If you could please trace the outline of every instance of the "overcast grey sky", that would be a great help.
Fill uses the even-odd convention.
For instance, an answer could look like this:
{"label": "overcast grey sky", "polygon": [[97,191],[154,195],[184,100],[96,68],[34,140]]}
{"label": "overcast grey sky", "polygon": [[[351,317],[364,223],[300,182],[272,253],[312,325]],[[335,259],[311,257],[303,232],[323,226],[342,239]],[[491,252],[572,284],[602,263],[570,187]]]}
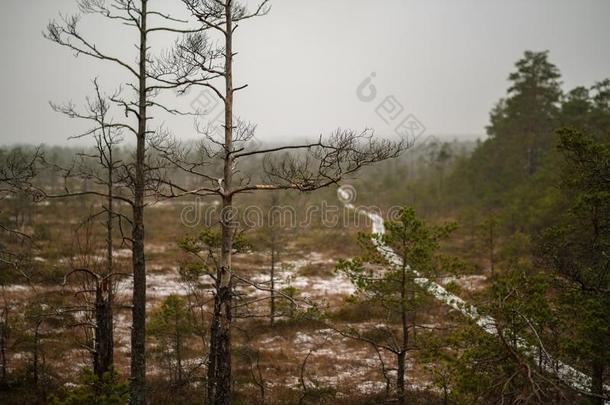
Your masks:
{"label": "overcast grey sky", "polygon": [[[389,134],[394,129],[375,114],[376,102],[365,103],[356,96],[357,86],[374,71],[379,100],[391,94],[433,134],[483,135],[491,106],[506,92],[508,75],[525,50],[549,50],[551,60],[561,69],[565,89],[580,85],[589,85],[610,75],[610,2],[606,0],[560,1],[556,0],[480,1],[332,0],[273,0],[271,14],[244,23],[237,35],[237,82],[250,84],[238,97],[238,114],[244,118],[258,123],[257,137],[262,140],[278,140],[327,133],[340,126],[356,128],[373,127],[380,134]],[[109,91],[120,78],[118,70],[106,63],[88,61],[85,57],[74,58],[71,53],[42,38],[42,32],[49,19],[56,17],[59,11],[71,13],[76,11],[74,0],[3,0],[0,4],[1,97],[2,125],[0,144],[25,143],[62,144],[79,129],[79,124],[50,111],[48,100],[80,102],[91,91],[90,80],[97,76]],[[132,50],[133,38],[127,30],[114,30],[115,24],[87,16],[85,31],[106,49],[123,53]],[[187,139],[195,136],[191,118],[180,118],[167,123],[177,135]],[[151,3],[180,10],[179,0],[152,0]],[[188,104],[197,94],[191,94],[178,102]]]}

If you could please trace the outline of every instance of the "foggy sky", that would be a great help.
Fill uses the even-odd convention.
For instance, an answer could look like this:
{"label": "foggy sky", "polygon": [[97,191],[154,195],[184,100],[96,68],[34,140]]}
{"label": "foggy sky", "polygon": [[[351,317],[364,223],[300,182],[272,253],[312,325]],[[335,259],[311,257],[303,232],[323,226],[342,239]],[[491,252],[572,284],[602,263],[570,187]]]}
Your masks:
{"label": "foggy sky", "polygon": [[[248,83],[250,87],[236,96],[239,117],[258,123],[257,139],[273,141],[328,133],[337,127],[356,128],[373,127],[380,135],[391,134],[394,128],[375,114],[375,107],[385,96],[392,96],[425,126],[428,134],[458,135],[471,137],[483,135],[491,106],[506,93],[508,75],[525,50],[549,50],[551,59],[561,70],[565,89],[593,83],[610,76],[610,1],[572,1],[544,0],[497,1],[311,0],[274,0],[268,16],[244,22],[236,34],[236,85]],[[77,11],[73,0],[3,0],[0,4],[1,98],[2,125],[0,144],[25,143],[65,144],[83,125],[51,111],[48,101],[81,103],[91,91],[90,81],[97,76],[110,93],[123,80],[119,70],[108,63],[73,57],[70,52],[44,39],[41,31],[60,11],[69,14]],[[115,28],[116,24],[94,17],[85,17],[85,31],[110,53],[133,54],[133,32]],[[167,118],[165,125],[183,139],[196,137],[191,118]],[[357,97],[356,89],[372,72],[379,98],[367,104]],[[180,12],[179,0],[151,0],[151,5],[161,4]],[[199,95],[195,92],[177,101],[187,106]]]}

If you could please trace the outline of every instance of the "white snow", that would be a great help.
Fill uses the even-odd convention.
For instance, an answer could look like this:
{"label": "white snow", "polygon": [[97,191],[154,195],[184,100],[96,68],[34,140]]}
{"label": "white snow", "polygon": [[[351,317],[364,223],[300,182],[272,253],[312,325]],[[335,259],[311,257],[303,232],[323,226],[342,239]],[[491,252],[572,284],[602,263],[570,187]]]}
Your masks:
{"label": "white snow", "polygon": [[[147,284],[147,296],[163,297],[171,295],[187,295],[188,292],[187,287],[179,278],[178,274],[172,273],[149,273],[146,278]],[[131,277],[120,281],[117,289],[120,291],[130,291],[133,287],[133,282]]]}
{"label": "white snow", "polygon": [[307,334],[301,332],[296,332],[298,333],[295,335],[294,342],[296,344],[311,343],[315,340],[314,339],[313,337]]}

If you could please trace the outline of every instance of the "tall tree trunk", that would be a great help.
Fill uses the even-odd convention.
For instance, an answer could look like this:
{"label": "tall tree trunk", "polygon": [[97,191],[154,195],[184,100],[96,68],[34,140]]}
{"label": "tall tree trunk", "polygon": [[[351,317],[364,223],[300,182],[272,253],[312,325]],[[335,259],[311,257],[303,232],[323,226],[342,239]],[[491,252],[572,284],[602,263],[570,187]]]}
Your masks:
{"label": "tall tree trunk", "polygon": [[219,319],[216,342],[216,349],[217,353],[215,397],[214,404],[221,405],[229,405],[231,402],[231,332],[232,310],[232,282],[230,272],[230,267],[223,267],[223,282],[218,292],[219,306]]}
{"label": "tall tree trunk", "polygon": [[135,405],[142,405],[146,403],[146,379],[145,334],[146,300],[146,275],[144,249],[144,185],[145,144],[147,121],[146,59],[147,55],[147,0],[141,0],[140,38],[139,53],[139,72],[138,127],[136,150],[132,239],[133,293],[132,308],[131,359],[130,404]]}
{"label": "tall tree trunk", "polygon": [[405,381],[405,369],[406,351],[400,351],[397,355],[397,384],[398,404],[402,405],[406,404]]}
{"label": "tall tree trunk", "polygon": [[224,190],[221,224],[222,228],[222,240],[219,287],[217,293],[219,308],[219,318],[216,345],[217,354],[216,371],[216,382],[214,404],[219,405],[229,405],[231,401],[231,332],[232,310],[232,287],[231,264],[233,233],[233,215],[232,196],[233,144],[232,140],[233,128],[233,95],[232,72],[232,60],[233,56],[232,43],[233,26],[232,21],[232,0],[227,0],[225,4],[225,14],[226,18],[225,35],[225,106],[224,145],[225,149],[223,186]]}
{"label": "tall tree trunk", "polygon": [[[113,278],[112,274],[114,270],[113,261],[113,229],[114,207],[114,197],[113,193],[114,189],[113,177],[114,164],[112,146],[109,146],[108,193],[107,234],[107,276],[105,285],[106,289],[106,326],[105,335],[107,339],[107,344],[105,353],[107,368],[106,372],[114,365],[114,344],[113,329],[114,301]],[[104,283],[101,289],[104,290]]]}
{"label": "tall tree trunk", "polygon": [[106,233],[106,275],[96,287],[96,299],[95,303],[96,325],[95,337],[96,341],[94,367],[94,371],[99,381],[102,381],[104,373],[109,372],[113,364],[113,294],[112,283],[113,261],[113,244],[112,240],[113,226],[113,169],[112,146],[107,142],[108,152],[108,174],[107,191],[108,195],[107,204]]}
{"label": "tall tree trunk", "polygon": [[[214,401],[216,393],[216,374],[217,356],[218,352],[217,343],[220,314],[220,303],[218,297],[219,284],[215,284],[214,301],[214,308],[210,328],[210,338],[207,375],[207,403],[211,403]],[[217,269],[217,281],[220,277],[220,269]]]}
{"label": "tall tree trunk", "polygon": [[105,296],[104,288],[102,284],[96,285],[95,310],[96,321],[95,336],[94,371],[99,380],[102,381],[104,373],[110,370],[112,363],[112,355],[110,351],[112,348],[112,338],[108,336],[109,327],[108,324],[108,320],[109,304]]}

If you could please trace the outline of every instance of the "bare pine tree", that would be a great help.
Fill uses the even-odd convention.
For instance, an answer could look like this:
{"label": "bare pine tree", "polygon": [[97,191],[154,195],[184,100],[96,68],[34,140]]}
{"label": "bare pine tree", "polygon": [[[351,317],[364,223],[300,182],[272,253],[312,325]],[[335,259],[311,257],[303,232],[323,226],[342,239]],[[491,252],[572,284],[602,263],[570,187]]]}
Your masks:
{"label": "bare pine tree", "polygon": [[[180,151],[179,143],[167,136],[156,139],[155,148],[169,161],[186,172],[199,177],[204,185],[200,188],[201,192],[216,195],[221,201],[221,251],[215,285],[215,301],[210,340],[211,351],[208,366],[208,394],[214,404],[229,404],[231,400],[231,328],[233,317],[233,290],[235,274],[232,268],[233,241],[236,228],[234,198],[241,193],[268,190],[293,189],[303,191],[311,191],[334,184],[363,167],[398,155],[405,147],[406,143],[375,140],[371,131],[336,130],[326,141],[321,138],[310,143],[255,149],[249,147],[255,131],[253,124],[234,118],[234,95],[247,86],[234,84],[233,68],[235,55],[233,38],[240,23],[251,18],[265,15],[269,10],[268,0],[264,0],[250,12],[243,3],[233,0],[182,0],[201,26],[201,32],[186,34],[159,63],[155,76],[182,91],[199,86],[207,89],[219,99],[223,107],[222,131],[215,131],[214,126],[198,126],[199,132],[205,137],[199,148],[200,155],[197,161],[190,160],[191,154]],[[253,180],[239,171],[239,162],[263,157],[265,176]],[[221,47],[216,46],[213,35],[220,37]]]}
{"label": "bare pine tree", "polygon": [[[112,22],[127,26],[133,29],[137,55],[135,65],[128,59],[123,59],[114,55],[111,51],[105,51],[82,33],[79,27],[79,16],[62,16],[60,21],[50,22],[45,33],[46,38],[80,55],[114,64],[122,68],[130,78],[126,86],[135,92],[135,97],[127,97],[118,96],[112,100],[123,107],[127,119],[131,118],[131,122],[115,124],[136,137],[136,150],[130,178],[133,188],[133,195],[129,203],[132,208],[131,235],[132,262],[134,283],[132,305],[131,369],[130,402],[134,404],[144,404],[146,400],[146,366],[145,343],[146,295],[146,272],[144,250],[144,214],[146,190],[146,138],[149,134],[148,125],[150,107],[165,108],[154,101],[154,96],[162,89],[154,84],[155,78],[150,74],[149,41],[151,34],[161,32],[185,33],[191,31],[183,21],[157,10],[151,10],[149,6],[150,0],[77,0],[80,13],[101,16]],[[152,26],[152,19],[160,21],[160,25]]]}
{"label": "bare pine tree", "polygon": [[[90,280],[83,293],[89,292],[94,294],[94,300],[90,308],[94,314],[92,324],[94,331],[94,345],[91,349],[95,374],[101,382],[104,374],[111,370],[114,362],[113,315],[115,270],[113,260],[113,238],[115,218],[121,216],[115,209],[115,198],[122,194],[121,183],[116,183],[125,173],[122,161],[116,157],[117,147],[123,138],[123,127],[112,122],[110,117],[111,103],[109,99],[102,95],[98,80],[93,81],[95,92],[94,98],[87,98],[86,106],[82,112],[70,103],[62,106],[51,104],[54,110],[72,118],[82,119],[93,123],[91,128],[77,137],[92,135],[95,140],[95,147],[92,152],[79,153],[77,164],[64,172],[64,176],[71,176],[83,181],[87,181],[95,186],[99,193],[103,195],[102,211],[93,213],[86,222],[105,214],[105,244],[106,258],[103,270],[99,271],[88,266],[74,269],[66,275],[65,283],[71,274],[83,274]],[[72,195],[66,187],[67,195]]]}

